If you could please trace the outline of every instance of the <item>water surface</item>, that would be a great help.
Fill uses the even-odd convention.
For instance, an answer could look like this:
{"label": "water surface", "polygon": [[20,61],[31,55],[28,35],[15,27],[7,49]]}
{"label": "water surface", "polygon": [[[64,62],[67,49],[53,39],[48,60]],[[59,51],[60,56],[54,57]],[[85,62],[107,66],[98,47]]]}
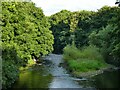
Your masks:
{"label": "water surface", "polygon": [[45,69],[45,67],[37,65],[36,65],[31,68],[27,70],[21,72],[19,76],[19,78],[13,86],[12,88],[14,89],[19,88],[27,89],[32,88],[32,89],[37,88],[48,88],[49,86],[49,84],[52,80],[52,75],[48,73],[47,74],[47,69]]}
{"label": "water surface", "polygon": [[21,72],[19,78],[15,83],[12,88],[13,89],[20,88],[27,89],[29,90],[30,88],[34,90],[35,88],[38,89],[42,88],[46,88],[50,90],[54,88],[75,88],[79,90],[103,90],[103,88],[116,88],[116,90],[118,90],[118,88],[120,88],[119,84],[120,82],[120,70],[107,71],[102,74],[96,76],[90,79],[87,79],[87,80],[83,78],[81,79],[73,77],[66,71],[66,69],[60,66],[60,63],[63,63],[62,55],[50,54],[49,56],[45,57],[44,64],[42,65],[36,65],[27,70]]}

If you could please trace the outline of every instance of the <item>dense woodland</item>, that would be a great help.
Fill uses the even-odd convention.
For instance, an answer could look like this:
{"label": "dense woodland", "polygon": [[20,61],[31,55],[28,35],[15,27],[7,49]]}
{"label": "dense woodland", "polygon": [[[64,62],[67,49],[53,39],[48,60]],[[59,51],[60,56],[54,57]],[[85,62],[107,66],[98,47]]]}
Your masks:
{"label": "dense woodland", "polygon": [[63,10],[55,14],[48,17],[44,15],[42,9],[40,8],[34,7],[36,6],[32,3],[28,2],[2,2],[2,20],[1,24],[2,28],[2,42],[1,40],[2,46],[2,66],[3,70],[2,79],[3,88],[11,87],[12,82],[13,84],[18,77],[19,73],[19,68],[22,66],[26,66],[29,60],[36,59],[37,59],[48,54],[54,52],[52,53],[63,54],[63,48],[64,50],[67,45],[71,46],[80,50],[84,49],[82,48],[93,46],[97,48],[99,52],[102,56],[105,62],[118,66],[120,65],[120,12],[120,8],[118,7],[113,7],[105,6],[100,9],[96,12],[92,11],[87,11],[83,10],[83,11],[72,12],[65,10]]}

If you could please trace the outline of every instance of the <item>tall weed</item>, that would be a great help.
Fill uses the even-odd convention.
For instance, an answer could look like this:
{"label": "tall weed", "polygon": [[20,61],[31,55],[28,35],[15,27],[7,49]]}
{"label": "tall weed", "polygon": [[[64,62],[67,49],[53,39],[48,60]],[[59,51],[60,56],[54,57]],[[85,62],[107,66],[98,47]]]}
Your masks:
{"label": "tall weed", "polygon": [[65,60],[72,60],[70,59],[74,60],[87,59],[93,60],[97,60],[104,61],[103,58],[103,57],[100,53],[98,49],[99,48],[94,47],[96,46],[91,46],[85,47],[81,50],[77,49],[76,47],[72,45],[73,46],[68,45],[64,48],[64,52],[63,56]]}
{"label": "tall weed", "polygon": [[101,68],[106,66],[107,64],[105,63],[103,58],[100,52],[99,53],[99,49],[94,46],[92,46],[84,47],[84,48],[80,50],[78,49],[73,45],[72,46],[68,45],[64,48],[64,52],[63,56],[64,60],[68,63],[68,66],[71,71],[80,72],[85,72],[93,70],[99,70]]}

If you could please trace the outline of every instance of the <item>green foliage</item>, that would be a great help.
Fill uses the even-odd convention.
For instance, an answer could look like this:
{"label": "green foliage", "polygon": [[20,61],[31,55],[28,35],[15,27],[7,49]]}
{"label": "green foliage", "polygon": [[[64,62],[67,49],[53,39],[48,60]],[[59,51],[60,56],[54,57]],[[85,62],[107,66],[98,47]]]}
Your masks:
{"label": "green foliage", "polygon": [[68,20],[68,16],[69,16],[71,12],[66,10],[63,10],[55,14],[50,16],[49,19],[50,25],[51,25],[50,29],[53,33],[55,39],[54,40],[54,46],[53,44],[54,49],[54,53],[62,53],[62,49],[65,48],[63,47],[70,43],[70,38],[69,40],[70,35],[70,31],[69,33],[70,28]]}
{"label": "green foliage", "polygon": [[120,61],[119,63],[119,59],[120,58],[116,57],[119,53],[119,51],[115,54],[115,52],[113,55],[113,53],[116,47],[116,50],[119,50],[119,43],[119,41],[117,45],[114,44],[115,41],[119,39],[116,38],[116,36],[114,36],[114,31],[118,28],[115,26],[111,25],[107,25],[106,27],[101,30],[97,33],[95,32],[91,33],[90,37],[89,35],[90,44],[93,44],[100,48],[100,49],[102,53],[102,54],[108,63],[110,63],[114,64],[119,65]]}
{"label": "green foliage", "polygon": [[87,35],[86,31],[84,31],[84,30],[80,28],[81,29],[77,28],[75,32],[75,44],[78,48],[88,45],[88,33]]}
{"label": "green foliage", "polygon": [[3,13],[2,11],[3,16],[2,14],[3,29],[2,31],[3,35],[2,38],[3,42],[9,43],[11,42],[16,44],[17,47],[18,45],[17,51],[21,58],[30,58],[29,55],[31,55],[35,57],[39,57],[41,55],[45,55],[52,51],[53,50],[52,46],[53,42],[53,38],[52,33],[53,32],[49,31],[49,24],[42,11],[40,8],[36,8],[33,3],[21,2],[23,3],[17,2],[13,2],[9,3],[5,2],[3,4],[2,2]]}
{"label": "green foliage", "polygon": [[84,11],[71,12],[64,10],[49,17],[51,26],[51,28],[50,28],[53,32],[54,38],[55,36],[54,42],[55,40],[54,47],[54,53],[62,53],[63,48],[67,45],[69,44],[70,46],[73,42],[77,48],[81,48],[85,46],[89,46],[90,44],[94,45],[100,49],[100,51],[104,57],[104,59],[108,62],[113,64],[114,63],[118,64],[119,67],[120,59],[120,47],[119,49],[120,43],[120,37],[119,39],[120,32],[119,27],[120,29],[120,8],[118,7],[114,7],[104,6],[96,12],[88,11],[82,10]]}
{"label": "green foliage", "polygon": [[[105,64],[104,59],[108,62],[114,64],[112,63],[117,63],[119,67],[120,63],[120,36],[119,38],[120,32],[120,8],[116,7],[113,7],[105,6],[97,11],[97,12],[88,11],[84,11],[72,12],[65,10],[63,10],[49,17],[45,17],[43,13],[42,9],[35,7],[34,3],[28,2],[2,2],[2,15],[0,13],[0,17],[2,16],[1,20],[0,24],[2,27],[2,42],[0,42],[2,45],[2,52],[3,63],[2,67],[4,72],[2,81],[4,87],[9,86],[13,83],[18,76],[18,72],[19,72],[18,68],[21,66],[25,66],[27,63],[32,64],[33,62],[27,60],[31,60],[34,58],[38,58],[43,55],[45,55],[53,51],[53,46],[54,48],[54,53],[62,53],[64,47],[64,59],[69,63],[69,67],[72,69],[84,71],[93,70],[101,68]],[[102,53],[103,57],[101,56],[100,52]],[[66,47],[65,48],[66,45],[70,45]],[[53,31],[53,36],[52,34]]]}
{"label": "green foliage", "polygon": [[15,64],[11,62],[4,61],[1,63],[5,65],[1,68],[3,69],[2,72],[2,82],[3,88],[5,88],[8,87],[6,88],[10,87],[11,87],[11,86],[15,81],[18,77],[19,72],[18,68]]}
{"label": "green foliage", "polygon": [[99,49],[94,46],[89,46],[85,48],[82,53],[83,54],[83,58],[86,58],[94,60],[104,61],[104,60],[100,52],[99,53]]}
{"label": "green foliage", "polygon": [[101,28],[106,26],[108,23],[109,22],[114,18],[118,17],[117,16],[116,12],[117,12],[119,8],[117,7],[103,6],[105,7],[103,7],[100,9],[95,13],[94,14],[92,17],[91,22],[91,27],[90,25],[91,29],[97,29],[97,30]]}
{"label": "green foliage", "polygon": [[69,45],[65,47],[64,50],[64,59],[67,60],[71,60],[69,59],[76,60],[81,58],[82,59],[86,59],[95,60],[104,61],[102,56],[99,51],[99,49],[94,46],[90,46],[86,47],[85,48],[80,50],[78,49],[74,46],[72,46],[74,45],[70,46]]}
{"label": "green foliage", "polygon": [[71,45],[73,46],[68,45],[64,48],[64,52],[63,56],[64,60],[66,60],[67,61],[73,59],[71,60],[75,60],[79,58],[80,58],[81,54],[80,50],[78,50],[75,46]]}
{"label": "green foliage", "polygon": [[6,88],[12,86],[10,85],[14,83],[14,82],[18,77],[19,72],[19,68],[20,64],[18,63],[20,63],[20,59],[17,55],[16,50],[12,47],[8,47],[4,48],[3,46],[2,55],[2,82],[3,88]]}
{"label": "green foliage", "polygon": [[97,48],[94,46],[85,47],[84,49],[80,50],[78,49],[74,46],[68,46],[70,45],[66,46],[64,49],[64,53],[63,56],[64,60],[68,63],[69,68],[72,72],[76,71],[74,72],[85,72],[93,70],[97,70],[102,68],[106,66],[106,63],[105,63],[103,58],[101,54],[99,52],[98,48]]}
{"label": "green foliage", "polygon": [[87,38],[86,32],[87,34],[88,30],[84,30],[87,28],[88,29],[91,18],[90,18],[94,12],[88,11],[72,12],[64,10],[62,10],[62,11],[55,14],[49,17],[49,21],[51,25],[50,31],[51,29],[53,32],[54,38],[55,36],[54,43],[55,41],[54,46],[54,53],[62,53],[63,48],[68,44],[72,44],[72,42],[74,42],[78,48],[79,47],[82,46],[87,43],[86,40],[87,42],[86,38]]}
{"label": "green foliage", "polygon": [[[19,66],[25,66],[28,62],[29,59],[38,58],[43,55],[45,55],[53,51],[53,40],[54,38],[51,31],[49,30],[50,26],[50,25],[48,22],[48,20],[43,13],[42,9],[40,8],[35,7],[35,5],[31,2],[2,2],[2,23],[0,23],[2,27],[2,38],[1,36],[2,42],[2,49],[3,53],[2,54],[3,62],[4,62],[2,66],[5,74],[3,74],[3,88],[6,88],[4,87],[9,86],[15,81],[18,74],[16,71],[18,71]],[[12,72],[7,72],[7,71],[11,71]],[[12,76],[13,74],[13,78]]]}
{"label": "green foliage", "polygon": [[118,7],[116,11],[116,13],[117,17],[115,17],[111,20],[110,24],[114,25],[112,26],[116,28],[112,30],[112,39],[113,37],[112,42],[112,49],[113,47],[111,54],[113,58],[113,62],[116,61],[118,66],[120,66],[120,36],[119,38],[120,32],[120,15],[119,17],[120,13],[120,8]]}
{"label": "green foliage", "polygon": [[106,66],[105,64],[100,62],[100,61],[95,60],[91,60],[85,59],[87,60],[84,59],[79,61],[72,60],[68,61],[70,71],[71,69],[73,73],[74,72],[86,72],[94,70],[98,70]]}

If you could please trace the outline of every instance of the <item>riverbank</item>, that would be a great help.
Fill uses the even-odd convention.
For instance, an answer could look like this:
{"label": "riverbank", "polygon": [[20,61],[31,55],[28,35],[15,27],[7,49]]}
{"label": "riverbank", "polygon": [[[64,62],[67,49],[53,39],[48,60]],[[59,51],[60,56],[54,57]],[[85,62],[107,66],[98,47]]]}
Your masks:
{"label": "riverbank", "polygon": [[113,71],[120,70],[120,67],[117,67],[109,64],[105,67],[103,68],[98,69],[100,70],[94,70],[86,72],[81,72],[71,71],[67,63],[65,62],[63,63],[62,63],[59,65],[63,67],[67,69],[65,70],[67,70],[70,75],[71,73],[71,76],[78,78],[84,78],[88,79],[93,77],[104,73],[105,72],[109,72]]}
{"label": "riverbank", "polygon": [[74,77],[83,78],[91,78],[97,75],[104,73],[106,71],[112,71],[116,69],[114,69],[115,67],[110,65],[109,66],[102,68],[98,70],[91,71],[85,72],[71,72],[71,73]]}
{"label": "riverbank", "polygon": [[20,71],[23,71],[28,69],[32,67],[33,66],[38,65],[42,65],[43,61],[43,58],[40,58],[36,60],[35,58],[34,61],[31,57],[30,61],[29,59],[26,65],[19,68]]}
{"label": "riverbank", "polygon": [[105,71],[115,68],[115,67],[106,63],[103,58],[99,51],[99,49],[94,46],[89,46],[81,50],[77,49],[76,47],[72,45],[73,46],[68,46],[64,48],[64,51],[63,58],[66,66],[65,67],[74,77],[78,77],[80,78],[84,77],[85,78],[89,78],[102,73]]}

